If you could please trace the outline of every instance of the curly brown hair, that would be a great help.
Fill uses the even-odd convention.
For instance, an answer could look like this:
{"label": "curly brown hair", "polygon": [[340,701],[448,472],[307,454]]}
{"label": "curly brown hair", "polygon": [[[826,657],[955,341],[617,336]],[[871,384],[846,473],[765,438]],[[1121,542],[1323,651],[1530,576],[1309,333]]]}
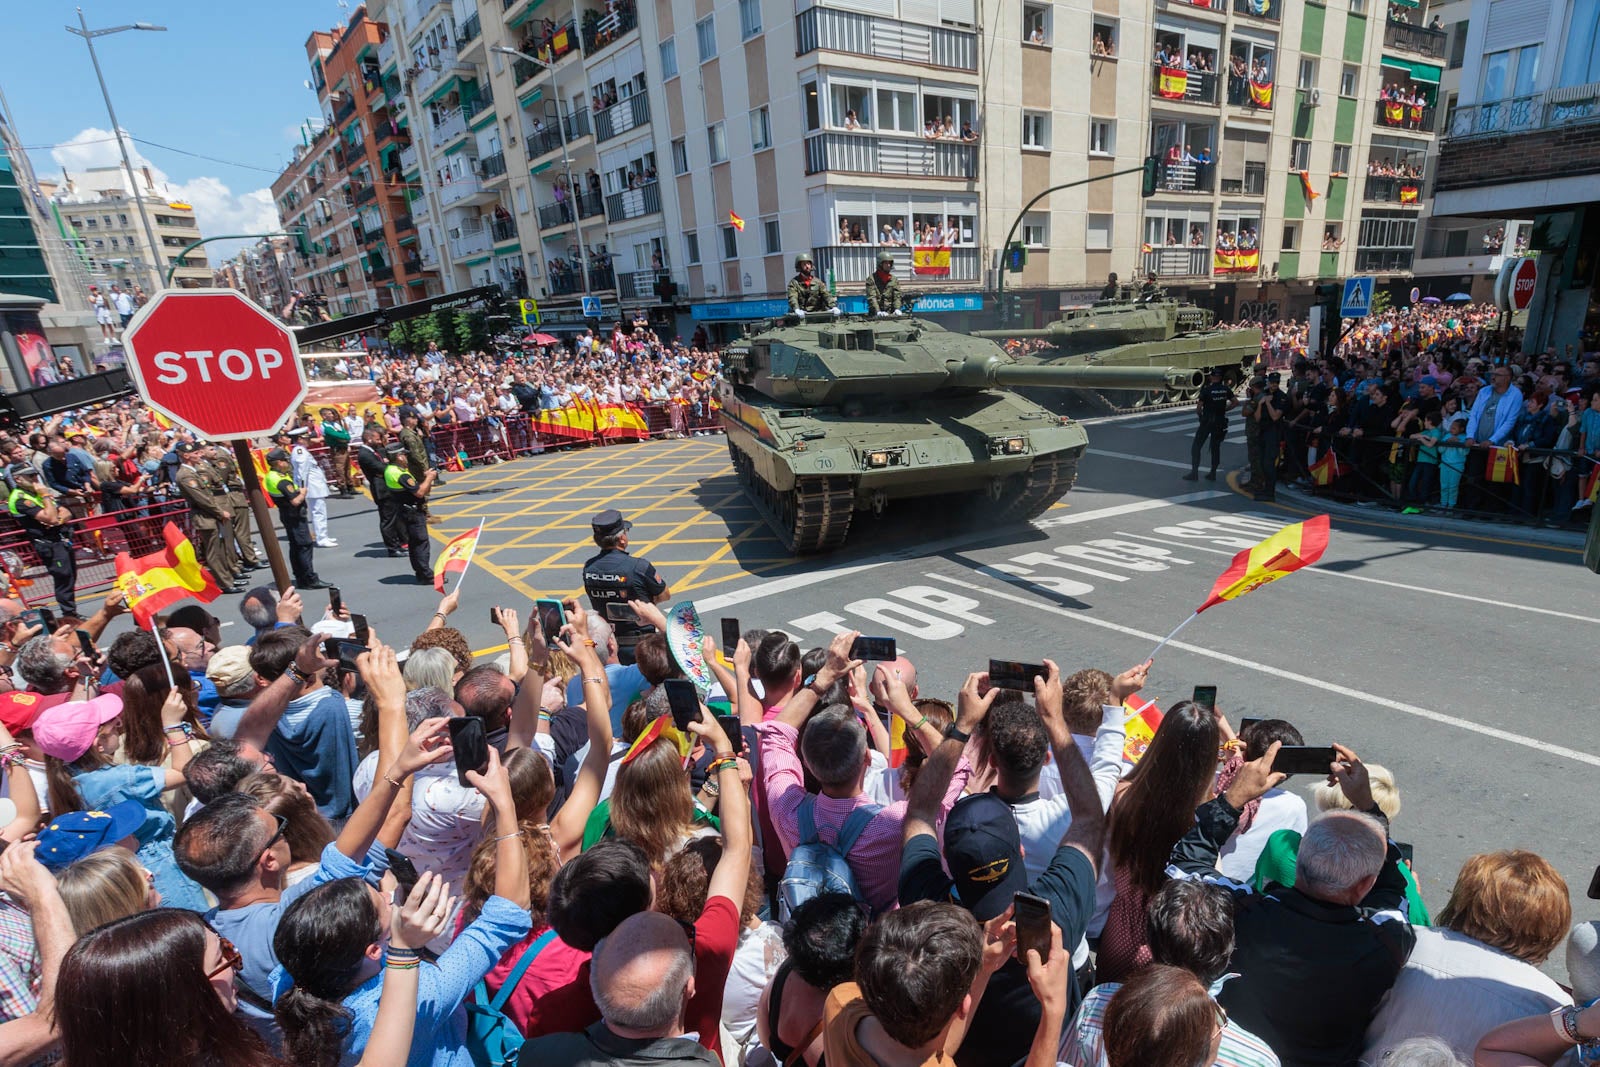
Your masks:
{"label": "curly brown hair", "polygon": [[1063,679],[1064,717],[1071,734],[1094,736],[1102,721],[1102,707],[1112,701],[1112,676],[1104,670],[1089,668],[1078,671]]}
{"label": "curly brown hair", "polygon": [[[698,920],[705,908],[711,875],[722,856],[722,839],[713,837],[701,837],[693,840],[664,864],[653,909],[688,924]],[[760,865],[753,855],[743,899],[740,903],[740,926],[747,926],[757,919],[765,896],[765,881]]]}
{"label": "curly brown hair", "polygon": [[441,648],[450,653],[456,661],[458,670],[463,674],[472,668],[473,656],[466,638],[459,630],[447,626],[422,632],[411,643],[410,650],[414,652],[424,648]]}

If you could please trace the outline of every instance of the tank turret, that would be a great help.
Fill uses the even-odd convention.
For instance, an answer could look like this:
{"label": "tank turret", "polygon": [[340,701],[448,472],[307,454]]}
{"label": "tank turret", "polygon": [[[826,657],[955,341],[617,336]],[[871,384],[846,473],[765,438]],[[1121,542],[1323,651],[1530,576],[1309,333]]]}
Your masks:
{"label": "tank turret", "polygon": [[992,342],[956,333],[916,317],[868,318],[785,319],[728,346],[722,356],[721,416],[736,471],[750,498],[792,552],[824,551],[843,543],[856,510],[882,511],[892,500],[950,494],[960,497],[988,523],[1024,520],[1050,507],[1071,488],[1088,437],[1080,425],[1017,394],[1016,387],[1056,390],[1069,388],[1188,389],[1200,384],[1196,370],[1159,367],[1060,367],[1018,363]]}

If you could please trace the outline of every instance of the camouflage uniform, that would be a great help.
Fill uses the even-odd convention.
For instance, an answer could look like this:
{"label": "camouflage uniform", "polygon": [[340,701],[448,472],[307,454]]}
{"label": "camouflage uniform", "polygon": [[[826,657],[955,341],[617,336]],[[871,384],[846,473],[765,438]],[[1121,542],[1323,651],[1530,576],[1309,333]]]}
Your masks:
{"label": "camouflage uniform", "polygon": [[880,274],[876,271],[867,278],[865,285],[866,306],[868,314],[885,313],[894,313],[900,311],[902,304],[902,297],[898,281],[891,273],[886,280],[880,280]]}
{"label": "camouflage uniform", "polygon": [[791,311],[824,312],[832,310],[836,305],[835,297],[828,289],[825,283],[814,275],[808,278],[798,272],[790,281],[787,289],[788,303]]}

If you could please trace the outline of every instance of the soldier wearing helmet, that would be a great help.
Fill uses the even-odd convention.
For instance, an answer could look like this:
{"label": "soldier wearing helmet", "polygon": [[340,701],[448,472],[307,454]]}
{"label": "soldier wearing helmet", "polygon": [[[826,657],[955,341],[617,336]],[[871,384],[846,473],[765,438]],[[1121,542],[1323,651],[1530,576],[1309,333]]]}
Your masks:
{"label": "soldier wearing helmet", "polygon": [[887,315],[900,313],[902,297],[898,281],[893,275],[894,261],[893,255],[887,250],[881,250],[877,257],[877,270],[867,278],[865,285],[866,305],[868,314]]}
{"label": "soldier wearing helmet", "polygon": [[837,314],[836,300],[823,282],[815,277],[813,260],[809,253],[801,252],[794,259],[796,273],[789,283],[787,292],[790,311],[802,317],[807,313],[832,311]]}

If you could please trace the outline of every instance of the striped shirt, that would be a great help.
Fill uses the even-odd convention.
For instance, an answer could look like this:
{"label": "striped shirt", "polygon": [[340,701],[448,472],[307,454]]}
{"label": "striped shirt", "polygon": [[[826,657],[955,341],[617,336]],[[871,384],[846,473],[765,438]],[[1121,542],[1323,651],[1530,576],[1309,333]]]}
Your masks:
{"label": "striped shirt", "polygon": [[[1106,983],[1096,987],[1085,997],[1071,1026],[1064,1030],[1058,1055],[1059,1067],[1108,1067],[1104,1044],[1104,1017],[1111,998],[1120,987],[1120,983]],[[1215,1067],[1280,1067],[1280,1060],[1265,1042],[1231,1020],[1223,1030]],[[1220,982],[1211,990],[1214,997],[1220,988]]]}

